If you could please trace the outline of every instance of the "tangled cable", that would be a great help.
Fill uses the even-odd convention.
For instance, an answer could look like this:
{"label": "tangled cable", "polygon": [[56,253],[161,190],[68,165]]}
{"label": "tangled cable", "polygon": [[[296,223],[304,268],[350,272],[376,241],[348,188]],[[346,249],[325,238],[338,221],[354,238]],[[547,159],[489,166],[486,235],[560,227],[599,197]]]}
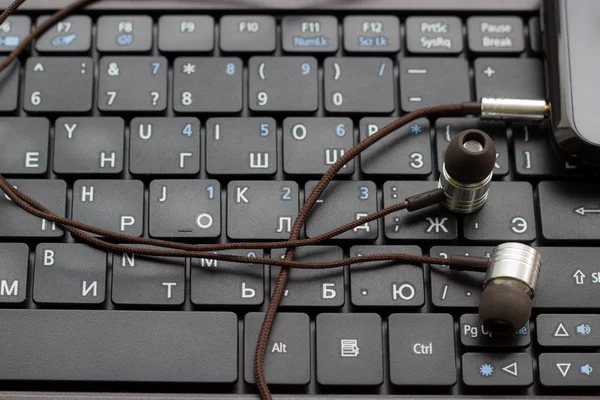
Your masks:
{"label": "tangled cable", "polygon": [[[57,215],[41,204],[15,188],[0,174],[0,188],[15,204],[30,214],[54,223],[78,239],[95,247],[115,252],[147,256],[203,258],[259,265],[281,266],[259,334],[255,352],[254,371],[257,385],[261,398],[265,400],[272,398],[264,372],[265,354],[274,319],[284,294],[290,268],[325,269],[375,261],[401,261],[414,264],[443,264],[458,268],[474,264],[486,265],[487,260],[474,257],[463,257],[437,258],[400,253],[366,255],[339,260],[322,262],[301,262],[293,260],[296,247],[316,244],[364,224],[401,210],[413,211],[443,201],[444,192],[439,189],[421,194],[356,220],[323,234],[307,239],[299,239],[301,230],[315,204],[341,168],[371,145],[415,119],[426,117],[477,115],[480,109],[479,103],[461,103],[424,108],[402,116],[350,149],[327,170],[301,208],[292,227],[289,240],[274,242],[252,242],[197,245],[125,235],[92,226]],[[38,37],[46,30],[75,11],[98,0],[79,0],[58,11],[36,28],[0,65],[0,73],[10,64]],[[286,248],[284,259],[258,258],[215,253],[223,249],[265,249]],[[0,16],[1,24],[26,0],[15,0]],[[112,243],[91,234],[121,242],[148,245],[153,247],[137,247]]]}

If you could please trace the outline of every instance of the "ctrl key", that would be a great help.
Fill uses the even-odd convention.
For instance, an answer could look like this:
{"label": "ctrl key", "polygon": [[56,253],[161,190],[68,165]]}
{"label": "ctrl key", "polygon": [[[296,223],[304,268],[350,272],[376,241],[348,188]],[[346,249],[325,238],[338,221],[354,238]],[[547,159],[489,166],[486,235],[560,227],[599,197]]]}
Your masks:
{"label": "ctrl key", "polygon": [[566,387],[600,387],[600,353],[548,353],[539,355],[539,362],[540,380],[543,386],[548,386],[557,387],[561,386]]}

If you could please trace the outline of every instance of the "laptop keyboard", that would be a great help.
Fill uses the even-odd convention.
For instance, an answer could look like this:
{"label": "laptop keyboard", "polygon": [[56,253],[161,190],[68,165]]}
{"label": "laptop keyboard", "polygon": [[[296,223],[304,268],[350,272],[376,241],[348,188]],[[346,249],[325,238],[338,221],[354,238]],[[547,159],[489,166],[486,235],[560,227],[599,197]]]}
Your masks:
{"label": "laptop keyboard", "polygon": [[[350,148],[402,114],[426,106],[492,97],[545,98],[538,17],[533,14],[375,14],[349,10],[342,13],[253,13],[126,14],[89,12],[69,17],[41,36],[21,60],[0,75],[0,170],[16,187],[57,213],[99,227],[131,235],[204,243],[287,238],[298,210],[321,174]],[[544,260],[531,321],[511,338],[495,338],[480,325],[476,312],[484,276],[451,271],[444,267],[395,264],[383,269],[365,265],[322,271],[293,269],[267,350],[266,375],[275,393],[387,395],[396,394],[485,394],[514,395],[574,394],[600,395],[600,228],[599,179],[557,158],[545,127],[483,123],[471,118],[443,118],[436,120],[419,119],[382,140],[347,165],[322,196],[302,233],[310,238],[436,186],[446,146],[462,129],[481,128],[493,137],[498,152],[488,204],[478,213],[460,217],[438,206],[407,214],[400,212],[357,227],[321,245],[297,249],[297,260],[323,261],[383,252],[403,252],[446,257],[454,252],[487,257],[496,243],[519,241],[536,245]],[[254,394],[253,358],[256,339],[278,269],[202,259],[147,258],[108,253],[80,243],[53,224],[24,213],[2,195],[0,205],[0,388],[13,389],[228,393]],[[0,26],[0,51],[6,54],[48,15],[21,12]],[[284,250],[232,250],[230,254],[281,257]]]}

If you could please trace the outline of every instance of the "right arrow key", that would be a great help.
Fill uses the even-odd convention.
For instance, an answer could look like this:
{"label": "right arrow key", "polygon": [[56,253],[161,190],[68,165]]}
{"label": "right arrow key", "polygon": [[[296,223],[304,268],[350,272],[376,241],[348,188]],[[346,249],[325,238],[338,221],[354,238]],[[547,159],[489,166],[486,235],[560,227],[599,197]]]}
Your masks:
{"label": "right arrow key", "polygon": [[543,386],[566,386],[570,387],[577,386],[600,387],[600,353],[547,353],[539,356],[539,364],[540,380]]}

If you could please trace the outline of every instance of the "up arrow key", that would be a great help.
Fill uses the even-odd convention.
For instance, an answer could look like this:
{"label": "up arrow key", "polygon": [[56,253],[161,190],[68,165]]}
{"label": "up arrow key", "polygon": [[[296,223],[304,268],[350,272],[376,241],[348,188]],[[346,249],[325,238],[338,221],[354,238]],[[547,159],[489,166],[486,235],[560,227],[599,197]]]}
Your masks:
{"label": "up arrow key", "polygon": [[517,362],[512,363],[502,368],[502,372],[503,371],[507,373],[516,377],[518,376],[518,371]]}
{"label": "up arrow key", "polygon": [[35,72],[44,72],[44,68],[42,64],[38,62],[34,67],[33,70]]}

